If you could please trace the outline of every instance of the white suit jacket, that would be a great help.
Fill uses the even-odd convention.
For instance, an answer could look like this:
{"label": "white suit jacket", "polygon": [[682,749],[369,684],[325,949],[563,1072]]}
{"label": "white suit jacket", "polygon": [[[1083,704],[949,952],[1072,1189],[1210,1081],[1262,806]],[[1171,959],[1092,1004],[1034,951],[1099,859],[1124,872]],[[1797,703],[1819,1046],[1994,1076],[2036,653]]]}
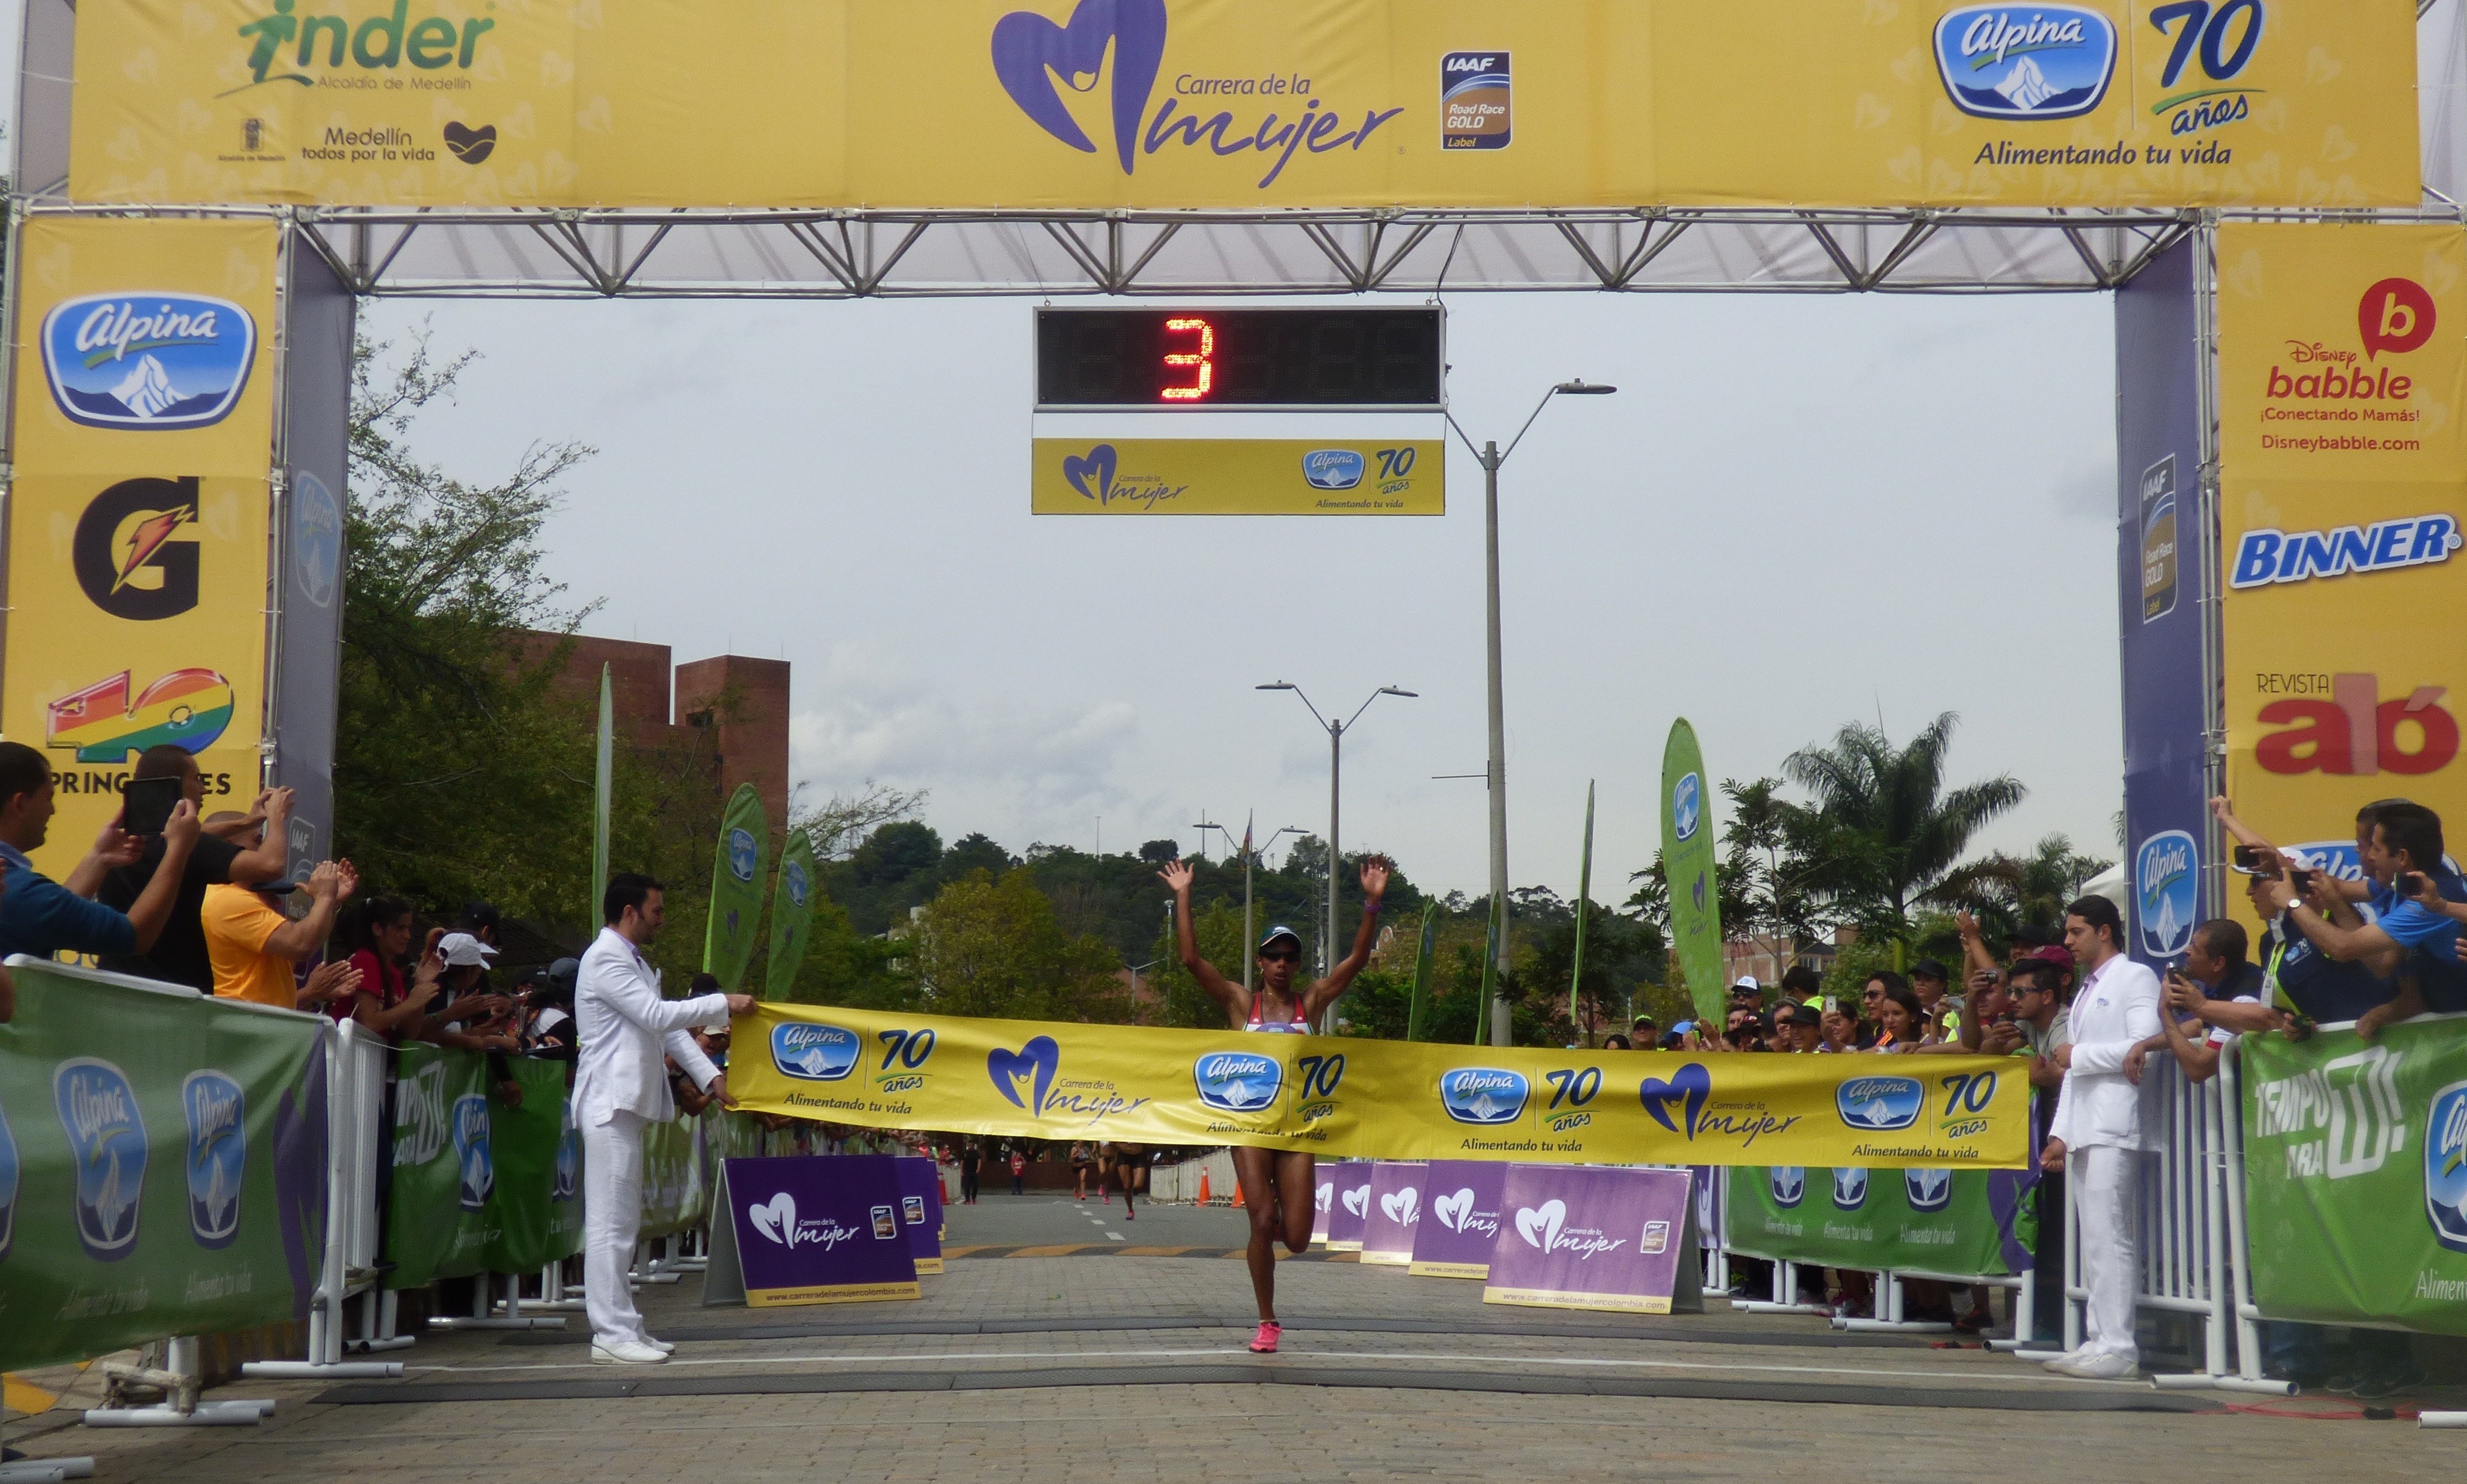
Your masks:
{"label": "white suit jacket", "polygon": [[613,929],[604,929],[580,959],[575,1008],[579,1046],[575,1090],[579,1121],[588,1125],[607,1124],[615,1112],[628,1112],[657,1122],[675,1116],[663,1060],[672,1056],[698,1088],[706,1088],[718,1072],[686,1031],[726,1014],[726,997],[717,993],[674,1001],[661,999],[659,974],[646,963],[633,944]]}
{"label": "white suit jacket", "polygon": [[2122,1070],[2126,1055],[2138,1043],[2161,1033],[2161,984],[2153,970],[2119,955],[2094,971],[2079,989],[2069,1012],[2072,1060],[2061,1087],[2059,1103],[2050,1133],[2071,1148],[2103,1145],[2145,1151],[2155,1147],[2153,1120],[2145,1115],[2144,1090],[2128,1080]]}

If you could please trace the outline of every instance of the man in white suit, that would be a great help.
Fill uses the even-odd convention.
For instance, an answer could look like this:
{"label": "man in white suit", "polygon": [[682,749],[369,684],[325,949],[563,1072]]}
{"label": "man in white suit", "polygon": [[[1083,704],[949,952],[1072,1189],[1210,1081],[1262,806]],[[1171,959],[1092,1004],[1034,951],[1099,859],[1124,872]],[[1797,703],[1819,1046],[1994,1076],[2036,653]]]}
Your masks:
{"label": "man in white suit", "polygon": [[750,1014],[754,1001],[743,994],[713,994],[678,1001],[661,999],[659,977],[640,953],[664,923],[664,894],[659,884],[644,874],[619,873],[609,880],[603,899],[604,929],[580,959],[575,1004],[579,1048],[574,1092],[584,1150],[586,1309],[593,1331],[594,1361],[658,1364],[673,1347],[646,1335],[627,1277],[640,1228],[645,1127],[675,1116],[663,1057],[672,1058],[690,1080],[726,1106],[734,1106],[723,1076],[696,1046],[687,1030],[725,1015]]}
{"label": "man in white suit", "polygon": [[2140,1167],[2154,1130],[2142,1105],[2142,1089],[2125,1073],[2125,1060],[2135,1047],[2161,1031],[2161,987],[2155,973],[2124,956],[2122,917],[2113,901],[2087,895],[2067,908],[2066,943],[2084,976],[2070,1011],[2071,1044],[2058,1048],[2053,1059],[2065,1070],[2057,1110],[2041,1162],[2048,1170],[2068,1170],[2079,1228],[2079,1270],[2087,1295],[2084,1345],[2047,1364],[2050,1372],[2085,1379],[2125,1379],[2139,1374],[2135,1327],[2139,1258],[2137,1242]]}

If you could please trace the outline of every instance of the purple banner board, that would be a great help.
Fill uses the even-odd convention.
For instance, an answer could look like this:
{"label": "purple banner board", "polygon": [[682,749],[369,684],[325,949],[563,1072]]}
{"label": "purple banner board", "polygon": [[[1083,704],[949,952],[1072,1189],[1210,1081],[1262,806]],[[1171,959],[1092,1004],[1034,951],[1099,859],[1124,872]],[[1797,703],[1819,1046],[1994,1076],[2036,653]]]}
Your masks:
{"label": "purple banner board", "polygon": [[1412,1261],[1415,1232],[1420,1217],[1426,1168],[1421,1162],[1375,1161],[1369,1191],[1360,1261],[1365,1264],[1405,1266]]}
{"label": "purple banner board", "polygon": [[[1361,1160],[1319,1164],[1317,1173],[1330,1198],[1324,1208],[1324,1229],[1315,1229],[1314,1241],[1324,1240],[1329,1251],[1357,1251],[1362,1248],[1373,1162]],[[1315,1218],[1315,1228],[1321,1225]]]}
{"label": "purple banner board", "polygon": [[1413,1275],[1484,1280],[1488,1275],[1493,1248],[1502,1228],[1502,1198],[1509,1165],[1489,1161],[1436,1160],[1426,1165],[1422,1203],[1425,1214],[1415,1226],[1409,1272]]}
{"label": "purple banner board", "polygon": [[940,1241],[941,1220],[939,1172],[931,1158],[923,1157],[894,1157],[900,1183],[902,1226],[917,1271],[920,1275],[939,1274],[944,1270]]}
{"label": "purple banner board", "polygon": [[1484,1303],[1659,1314],[1670,1314],[1681,1264],[1698,1260],[1690,1233],[1691,1177],[1687,1171],[1511,1164],[1507,1169],[1502,1206],[1503,1218],[1483,1295]]}
{"label": "purple banner board", "polygon": [[889,1156],[807,1157],[728,1158],[722,1187],[748,1306],[770,1307],[920,1297],[916,1264],[903,1227],[898,1159]]}

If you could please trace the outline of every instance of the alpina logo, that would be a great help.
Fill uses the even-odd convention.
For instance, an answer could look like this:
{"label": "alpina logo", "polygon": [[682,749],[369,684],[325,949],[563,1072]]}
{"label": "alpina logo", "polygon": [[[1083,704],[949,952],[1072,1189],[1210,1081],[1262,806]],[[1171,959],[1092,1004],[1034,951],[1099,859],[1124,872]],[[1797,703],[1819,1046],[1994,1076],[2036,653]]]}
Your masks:
{"label": "alpina logo", "polygon": [[561,1111],[560,1133],[554,1162],[551,1199],[553,1203],[570,1203],[577,1196],[581,1164],[581,1143],[579,1127],[574,1122],[573,1102],[569,1098]]}
{"label": "alpina logo", "polygon": [[1949,1169],[1912,1169],[1904,1170],[1906,1201],[1913,1211],[1925,1213],[1941,1210],[1949,1206],[1952,1190]]}
{"label": "alpina logo", "polygon": [[2000,6],[1963,8],[1947,13],[1936,24],[1934,48],[1943,83],[1956,107],[1974,116],[2017,120],[2054,120],[2077,117],[2097,108],[2107,91],[2116,59],[2117,40],[2114,22],[2098,11],[2075,6],[2048,5],[2024,8]]}
{"label": "alpina logo", "polygon": [[54,1076],[56,1109],[74,1160],[73,1218],[79,1244],[89,1257],[105,1263],[124,1258],[135,1248],[149,1146],[132,1086],[119,1068],[96,1058],[74,1058],[59,1063]]}
{"label": "alpina logo", "polygon": [[199,1246],[212,1249],[231,1245],[238,1231],[246,1152],[243,1091],[234,1079],[217,1071],[201,1069],[187,1076],[182,1091],[188,1135],[186,1170],[192,1233]]}
{"label": "alpina logo", "polygon": [[139,430],[173,430],[209,426],[226,417],[245,386],[255,357],[254,321],[238,304],[223,299],[178,293],[131,291],[77,297],[60,303],[46,315],[39,337],[45,369],[57,406],[70,420],[89,426]]}
{"label": "alpina logo", "polygon": [[19,1186],[20,1159],[16,1144],[4,1110],[0,1110],[0,1259],[6,1259],[11,1243]]}
{"label": "alpina logo", "polygon": [[1793,1208],[1799,1204],[1804,1196],[1806,1183],[1804,1167],[1776,1166],[1768,1170],[1770,1194],[1775,1205],[1784,1209]]}
{"label": "alpina logo", "polygon": [[[2441,1089],[2433,1098],[2426,1123],[2424,1179],[2428,1216],[2439,1245],[2454,1251],[2467,1252],[2467,1082],[2457,1082]],[[5,1246],[5,1233],[0,1233],[0,1246]]]}
{"label": "alpina logo", "polygon": [[[1030,10],[1010,12],[998,19],[991,34],[991,59],[996,79],[1020,111],[1058,142],[1088,154],[1100,152],[1061,95],[1092,93],[1105,80],[1113,154],[1125,175],[1134,172],[1138,159],[1178,141],[1186,150],[1204,145],[1215,158],[1251,152],[1274,159],[1256,184],[1262,191],[1275,182],[1299,151],[1319,154],[1345,147],[1358,151],[1379,126],[1396,118],[1402,109],[1365,108],[1350,128],[1341,109],[1310,95],[1312,79],[1301,73],[1276,70],[1264,77],[1181,72],[1171,82],[1173,92],[1149,115],[1147,103],[1163,71],[1168,24],[1166,0],[1079,0],[1064,24]],[[1182,98],[1264,97],[1301,106],[1290,116],[1270,109],[1254,124],[1227,109],[1208,116],[1182,112]]]}
{"label": "alpina logo", "polygon": [[2136,915],[2143,953],[2154,958],[2170,957],[2185,949],[2198,917],[2199,864],[2198,844],[2188,831],[2171,830],[2148,836],[2135,855]]}
{"label": "alpina logo", "polygon": [[466,1094],[455,1100],[449,1120],[460,1171],[459,1201],[464,1211],[484,1210],[493,1193],[494,1178],[489,1118],[486,1097],[478,1094]]}
{"label": "alpina logo", "polygon": [[758,854],[755,838],[751,832],[741,827],[735,827],[730,830],[728,843],[728,862],[731,872],[739,882],[750,883],[754,878],[758,861]]}
{"label": "alpina logo", "polygon": [[1220,1112],[1243,1113],[1258,1113],[1272,1106],[1280,1091],[1283,1072],[1281,1064],[1274,1058],[1255,1053],[1218,1053],[1206,1054],[1195,1061],[1193,1069],[1198,1098],[1204,1106]]}
{"label": "alpina logo", "polygon": [[1832,1172],[1832,1202],[1837,1208],[1845,1210],[1856,1210],[1864,1204],[1869,1185],[1869,1172],[1863,1168],[1835,1168]]}
{"label": "alpina logo", "polygon": [[1530,1084],[1525,1074],[1502,1068],[1475,1068],[1452,1069],[1442,1074],[1439,1089],[1444,1112],[1457,1122],[1484,1125],[1511,1123],[1521,1115],[1529,1097]]}
{"label": "alpina logo", "polygon": [[2458,722],[2442,703],[2447,687],[2422,685],[2398,697],[2381,700],[2378,675],[2367,673],[2340,673],[2327,677],[2307,677],[2326,684],[2329,697],[2284,697],[2268,702],[2257,710],[2259,724],[2288,729],[2264,735],[2253,743],[2254,761],[2265,771],[2289,776],[2312,772],[2342,776],[2368,776],[2383,773],[2415,776],[2439,772],[2456,759],[2459,745]]}
{"label": "alpina logo", "polygon": [[1907,1128],[1915,1123],[1925,1104],[1925,1089],[1917,1078],[1901,1076],[1860,1076],[1841,1084],[1837,1090],[1837,1113],[1845,1126],[1865,1132],[1886,1132]]}
{"label": "alpina logo", "polygon": [[792,905],[801,909],[806,906],[809,888],[809,876],[801,862],[790,860],[784,865],[781,879]]}
{"label": "alpina logo", "polygon": [[1701,822],[1701,784],[1699,775],[1691,772],[1683,776],[1673,787],[1671,801],[1673,835],[1676,840],[1684,842],[1694,836]]}
{"label": "alpina logo", "polygon": [[803,1023],[785,1023],[773,1026],[771,1044],[774,1064],[783,1074],[803,1080],[834,1081],[849,1077],[861,1056],[862,1041],[856,1032],[843,1027]]}

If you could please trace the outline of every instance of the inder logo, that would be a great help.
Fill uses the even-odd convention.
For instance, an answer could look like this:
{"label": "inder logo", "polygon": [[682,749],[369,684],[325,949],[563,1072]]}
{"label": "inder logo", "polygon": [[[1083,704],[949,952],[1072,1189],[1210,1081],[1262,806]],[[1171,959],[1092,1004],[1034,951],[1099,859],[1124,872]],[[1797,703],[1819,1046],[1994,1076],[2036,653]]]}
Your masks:
{"label": "inder logo", "polygon": [[2118,50],[2115,24],[2102,12],[2078,6],[2050,5],[2028,7],[1989,6],[1958,8],[1940,18],[1935,32],[1935,53],[1943,83],[1955,106],[1973,116],[2007,120],[2060,120],[2085,115],[2100,105],[2112,79]]}
{"label": "inder logo", "polygon": [[785,1075],[804,1081],[835,1081],[847,1078],[857,1065],[863,1046],[855,1031],[838,1026],[802,1023],[784,1023],[774,1026],[770,1035],[774,1065]]}
{"label": "inder logo", "polygon": [[1282,1065],[1273,1057],[1248,1052],[1216,1052],[1198,1057],[1192,1068],[1199,1101],[1211,1110],[1234,1113],[1253,1113],[1271,1108],[1282,1089]]}
{"label": "inder logo", "polygon": [[254,320],[237,304],[217,298],[161,292],[131,292],[83,296],[62,302],[46,315],[40,336],[42,359],[57,406],[73,421],[92,427],[159,431],[203,427],[224,419],[242,392],[254,362]]}

